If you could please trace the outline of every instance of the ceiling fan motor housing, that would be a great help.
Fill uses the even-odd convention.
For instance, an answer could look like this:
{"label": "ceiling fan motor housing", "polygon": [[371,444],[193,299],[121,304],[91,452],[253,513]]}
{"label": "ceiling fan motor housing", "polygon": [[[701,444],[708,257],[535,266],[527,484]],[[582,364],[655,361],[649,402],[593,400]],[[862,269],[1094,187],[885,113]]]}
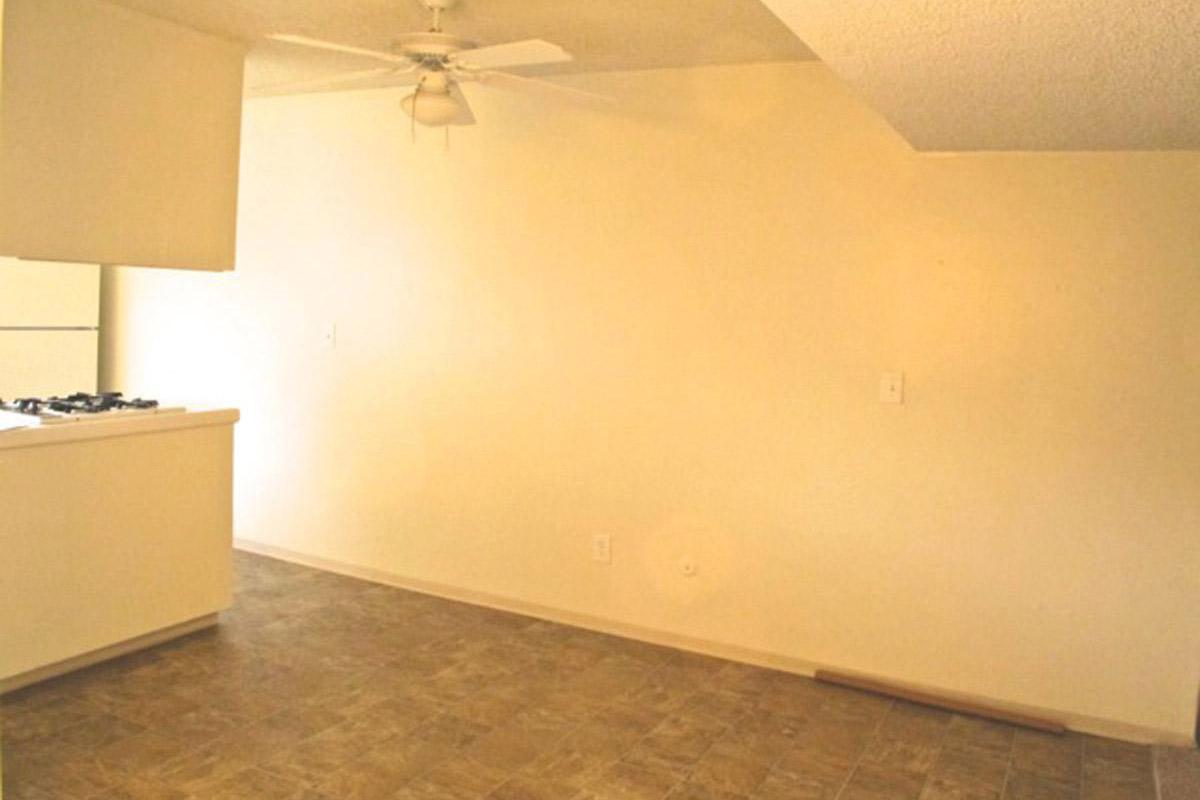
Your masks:
{"label": "ceiling fan motor housing", "polygon": [[394,46],[397,52],[415,61],[442,60],[457,52],[476,48],[479,44],[471,40],[439,32],[424,32],[408,34],[396,40]]}

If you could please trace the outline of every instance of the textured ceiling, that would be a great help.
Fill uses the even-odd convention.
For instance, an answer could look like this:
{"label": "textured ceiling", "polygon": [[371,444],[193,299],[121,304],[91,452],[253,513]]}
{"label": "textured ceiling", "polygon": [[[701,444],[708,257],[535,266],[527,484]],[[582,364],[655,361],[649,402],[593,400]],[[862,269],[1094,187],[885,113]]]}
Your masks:
{"label": "textured ceiling", "polygon": [[[812,59],[812,53],[758,0],[464,0],[443,16],[444,30],[489,44],[539,37],[560,44],[575,56],[575,62],[538,69],[541,74],[686,66],[763,61]],[[267,33],[290,33],[387,51],[397,34],[428,29],[430,16],[418,0],[110,0],[118,4],[223,36],[255,42],[247,62],[247,87],[304,79],[372,66],[361,59],[316,52],[288,44],[261,41]]]}
{"label": "textured ceiling", "polygon": [[916,149],[926,151],[1200,149],[1200,2],[1196,0],[763,0],[829,66],[879,110]]}

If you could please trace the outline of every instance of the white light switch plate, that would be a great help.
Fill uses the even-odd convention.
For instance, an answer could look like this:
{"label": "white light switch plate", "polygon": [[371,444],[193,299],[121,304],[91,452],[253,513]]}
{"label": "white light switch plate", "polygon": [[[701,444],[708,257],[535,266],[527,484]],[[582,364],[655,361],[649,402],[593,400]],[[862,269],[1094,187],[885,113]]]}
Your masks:
{"label": "white light switch plate", "polygon": [[886,372],[881,375],[879,389],[879,402],[883,403],[898,404],[904,403],[904,372]]}
{"label": "white light switch plate", "polygon": [[337,339],[337,328],[336,323],[331,322],[323,324],[321,336],[323,346],[330,348],[336,347]]}

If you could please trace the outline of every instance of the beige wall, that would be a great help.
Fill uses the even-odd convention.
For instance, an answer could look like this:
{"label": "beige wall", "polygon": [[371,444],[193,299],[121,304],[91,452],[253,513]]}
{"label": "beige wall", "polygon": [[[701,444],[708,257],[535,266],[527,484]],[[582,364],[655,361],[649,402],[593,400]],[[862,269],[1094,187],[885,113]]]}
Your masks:
{"label": "beige wall", "polygon": [[[1192,731],[1200,669],[1200,319],[1194,306],[1200,294],[1200,154],[918,156],[818,64],[734,67],[593,76],[576,82],[620,96],[622,113],[543,109],[525,99],[475,96],[480,127],[454,133],[448,154],[435,132],[412,145],[393,90],[253,101],[246,108],[238,272],[224,277],[118,271],[107,293],[109,384],[170,399],[239,405],[236,526],[239,537],[373,569],[728,645],[1069,713],[1183,738]],[[879,374],[890,369],[907,373],[905,405],[877,402]],[[612,566],[589,560],[590,537],[613,535]],[[322,347],[324,323],[337,322],[337,348]],[[695,559],[695,577],[680,574],[682,557]]]}

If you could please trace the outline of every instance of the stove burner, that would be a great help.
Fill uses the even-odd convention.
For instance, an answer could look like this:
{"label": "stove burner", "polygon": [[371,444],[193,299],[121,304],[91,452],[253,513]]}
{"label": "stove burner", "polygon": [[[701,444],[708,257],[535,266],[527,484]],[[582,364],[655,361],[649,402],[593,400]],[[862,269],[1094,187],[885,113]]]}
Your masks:
{"label": "stove burner", "polygon": [[99,413],[112,410],[129,408],[144,409],[153,408],[158,405],[157,401],[140,399],[124,400],[121,392],[109,392],[95,395],[91,395],[84,393],[77,393],[64,397],[52,397],[45,401],[50,410],[65,413]]}
{"label": "stove burner", "polygon": [[125,399],[121,392],[107,392],[93,395],[85,392],[78,392],[64,397],[54,396],[47,398],[18,398],[7,404],[0,398],[0,410],[9,411],[32,416],[43,416],[84,415],[126,410],[152,410],[158,407],[158,401],[139,398]]}
{"label": "stove burner", "polygon": [[31,414],[36,414],[40,413],[42,401],[36,398],[22,398],[15,400],[12,410],[22,413]]}

